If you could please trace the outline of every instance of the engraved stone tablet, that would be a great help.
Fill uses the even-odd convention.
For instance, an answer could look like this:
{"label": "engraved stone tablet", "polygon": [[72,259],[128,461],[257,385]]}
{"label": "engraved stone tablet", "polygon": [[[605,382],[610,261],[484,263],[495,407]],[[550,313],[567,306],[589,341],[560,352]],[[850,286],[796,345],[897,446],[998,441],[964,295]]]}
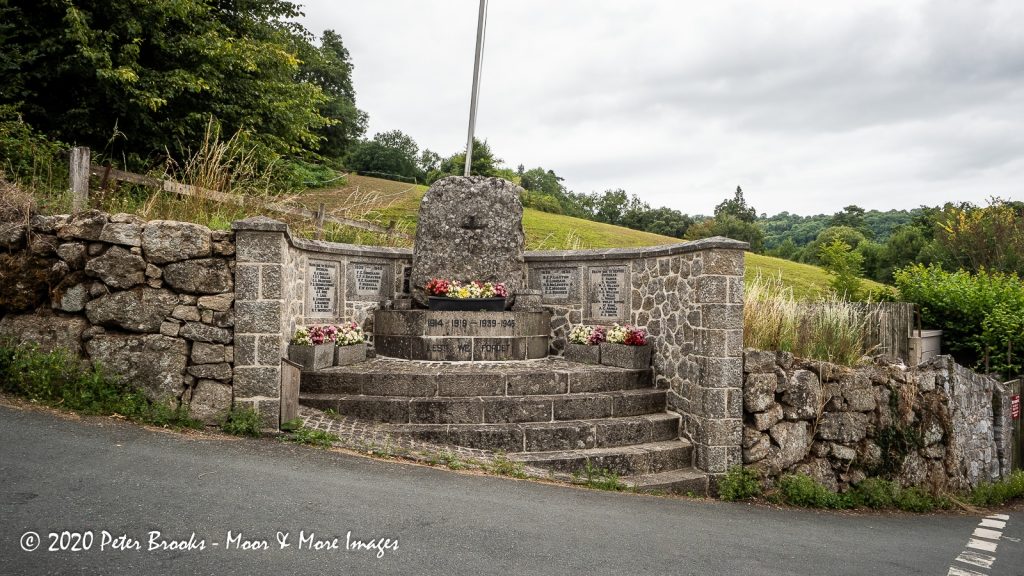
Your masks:
{"label": "engraved stone tablet", "polygon": [[351,265],[354,272],[355,292],[356,296],[379,296],[381,291],[384,275],[384,265],[378,264],[355,263]]}
{"label": "engraved stone tablet", "polygon": [[337,299],[338,263],[313,260],[309,260],[307,279],[307,304],[306,316],[328,318],[337,316],[338,303]]}
{"label": "engraved stone tablet", "polygon": [[543,299],[569,299],[573,284],[573,280],[575,269],[569,268],[547,268],[538,271]]}
{"label": "engraved stone tablet", "polygon": [[588,300],[590,317],[596,320],[615,321],[624,321],[626,313],[625,300],[627,293],[625,283],[625,266],[613,266],[609,267],[589,267],[589,274],[590,278]]}

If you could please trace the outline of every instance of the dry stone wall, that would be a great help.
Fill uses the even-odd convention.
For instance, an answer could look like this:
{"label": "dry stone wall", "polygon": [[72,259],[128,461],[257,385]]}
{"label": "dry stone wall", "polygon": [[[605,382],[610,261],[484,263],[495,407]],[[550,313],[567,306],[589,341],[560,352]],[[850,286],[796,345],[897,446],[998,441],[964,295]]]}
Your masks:
{"label": "dry stone wall", "polygon": [[145,221],[133,215],[91,211],[73,215],[37,216],[20,228],[17,241],[6,243],[7,252],[0,263],[13,281],[0,284],[0,336],[38,344],[45,350],[61,348],[99,363],[144,390],[152,399],[188,405],[193,416],[212,423],[231,406],[234,356],[234,244],[232,232],[214,231],[196,224],[168,221]]}
{"label": "dry stone wall", "polygon": [[743,435],[743,464],[762,470],[770,480],[787,473],[805,473],[833,490],[843,490],[871,475],[892,477],[905,486],[924,486],[936,491],[965,490],[1010,474],[1010,450],[1001,433],[1006,416],[999,406],[1010,404],[1006,391],[994,380],[957,365],[947,356],[936,357],[914,368],[880,357],[869,365],[852,368],[794,358],[790,353],[747,350],[744,356]]}

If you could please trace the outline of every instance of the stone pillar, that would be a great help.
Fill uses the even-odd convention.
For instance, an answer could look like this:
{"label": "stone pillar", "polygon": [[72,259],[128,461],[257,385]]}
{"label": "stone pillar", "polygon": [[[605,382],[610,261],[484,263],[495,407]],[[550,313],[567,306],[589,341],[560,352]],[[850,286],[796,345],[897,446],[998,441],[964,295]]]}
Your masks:
{"label": "stone pillar", "polygon": [[694,263],[695,287],[695,304],[700,313],[700,328],[695,330],[694,358],[697,370],[693,402],[696,415],[693,437],[696,452],[695,463],[697,468],[707,473],[712,480],[723,474],[731,467],[742,464],[743,308],[744,255],[742,250],[713,248],[702,253],[700,264]]}
{"label": "stone pillar", "polygon": [[265,428],[277,428],[279,424],[280,396],[280,358],[285,355],[288,339],[285,291],[281,281],[289,251],[287,227],[284,223],[264,217],[257,217],[235,222],[232,226],[236,234],[236,269],[234,402],[250,405],[262,415]]}

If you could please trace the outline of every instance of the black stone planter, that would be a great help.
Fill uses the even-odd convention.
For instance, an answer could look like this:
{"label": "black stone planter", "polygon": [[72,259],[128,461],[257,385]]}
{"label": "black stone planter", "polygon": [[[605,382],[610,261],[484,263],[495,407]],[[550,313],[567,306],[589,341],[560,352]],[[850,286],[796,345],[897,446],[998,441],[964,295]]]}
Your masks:
{"label": "black stone planter", "polygon": [[429,298],[429,309],[439,311],[486,311],[497,312],[504,311],[506,299],[501,297],[489,298],[454,298],[431,296]]}

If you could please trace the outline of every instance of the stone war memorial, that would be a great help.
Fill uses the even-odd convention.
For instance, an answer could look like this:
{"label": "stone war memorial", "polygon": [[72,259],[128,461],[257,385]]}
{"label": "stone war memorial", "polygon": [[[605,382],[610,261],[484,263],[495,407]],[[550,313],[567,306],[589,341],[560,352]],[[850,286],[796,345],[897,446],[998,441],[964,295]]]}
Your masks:
{"label": "stone war memorial", "polygon": [[[295,402],[412,442],[500,453],[511,462],[567,475],[587,470],[608,471],[641,490],[708,493],[731,467],[746,464],[771,479],[785,473],[804,472],[830,488],[846,489],[883,465],[907,485],[963,489],[1006,476],[1011,468],[1009,396],[1000,384],[941,359],[914,366],[877,363],[854,370],[743,347],[744,243],[720,237],[649,248],[525,251],[519,188],[504,180],[482,177],[451,177],[436,182],[423,197],[413,250],[312,241],[293,236],[286,224],[262,216],[236,221],[230,231],[212,231],[201,225],[90,211],[0,224],[3,265],[19,271],[11,292],[3,294],[0,335],[68,351],[99,363],[135,384],[154,400],[188,406],[191,415],[214,425],[232,406],[256,409],[267,428],[278,428]],[[882,449],[887,431],[920,428],[921,446],[896,456]],[[323,345],[324,330],[345,346]]]}
{"label": "stone war memorial", "polygon": [[[450,177],[433,184],[421,203],[414,250],[331,244],[294,238],[283,224],[259,217],[234,223],[237,247],[235,402],[252,402],[272,419],[278,410],[279,352],[297,327],[353,320],[365,327],[374,353],[364,362],[301,373],[300,404],[383,425],[391,433],[433,443],[505,453],[510,460],[569,474],[590,467],[613,472],[640,488],[705,493],[710,479],[741,462],[742,410],[742,292],[744,243],[718,238],[654,248],[525,252],[519,188],[499,178]],[[562,356],[570,332],[578,325],[641,326],[646,332],[647,359],[621,365],[575,363]],[[425,287],[447,287],[449,295],[471,284],[501,286],[502,298],[438,298]],[[499,300],[497,307],[482,310],[485,300]],[[606,357],[629,357],[611,350]]]}

